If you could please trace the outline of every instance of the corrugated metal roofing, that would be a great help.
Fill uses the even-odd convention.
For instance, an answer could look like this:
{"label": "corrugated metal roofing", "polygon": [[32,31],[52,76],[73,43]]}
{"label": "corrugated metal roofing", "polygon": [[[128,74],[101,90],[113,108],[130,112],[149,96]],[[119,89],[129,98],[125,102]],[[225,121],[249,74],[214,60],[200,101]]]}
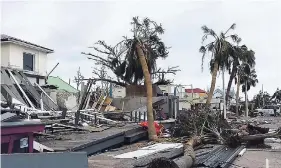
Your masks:
{"label": "corrugated metal roofing", "polygon": [[193,93],[205,93],[207,92],[199,88],[195,88],[193,89],[185,89],[185,92],[188,93],[192,93],[193,90]]}
{"label": "corrugated metal roofing", "polygon": [[15,119],[13,118],[17,117],[17,115],[13,113],[7,112],[3,114],[1,114],[1,122],[10,122],[8,121]]}
{"label": "corrugated metal roofing", "polygon": [[60,78],[58,77],[49,76],[47,82],[48,84],[52,85],[57,86],[59,90],[64,90],[71,93],[76,93],[80,91],[76,89],[72,86]]}
{"label": "corrugated metal roofing", "polygon": [[245,146],[240,146],[236,148],[230,148],[224,145],[220,145],[222,146],[215,147],[212,151],[205,155],[203,155],[196,157],[196,161],[195,162],[194,167],[204,167],[221,168],[225,168],[229,167],[235,158],[238,154],[244,147]]}

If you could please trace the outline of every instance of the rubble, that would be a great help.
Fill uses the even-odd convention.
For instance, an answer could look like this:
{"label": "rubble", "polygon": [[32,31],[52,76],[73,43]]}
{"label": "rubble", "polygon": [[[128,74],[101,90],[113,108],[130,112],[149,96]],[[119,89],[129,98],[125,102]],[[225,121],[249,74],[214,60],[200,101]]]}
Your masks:
{"label": "rubble", "polygon": [[[131,144],[143,139],[147,139],[146,122],[146,106],[138,107],[137,109],[129,111],[124,111],[124,104],[120,110],[112,104],[113,99],[107,96],[107,94],[99,90],[95,91],[91,89],[94,84],[94,80],[88,79],[87,84],[83,89],[80,95],[78,107],[76,111],[58,106],[44,90],[45,87],[35,84],[34,87],[22,73],[15,70],[5,69],[1,69],[1,73],[10,83],[6,85],[0,85],[4,92],[1,92],[1,122],[30,121],[38,121],[45,126],[42,132],[33,132],[33,149],[39,152],[80,151],[86,151],[88,156],[127,144]],[[157,116],[160,121],[154,123],[159,137],[158,143],[179,143],[182,147],[149,153],[146,156],[135,158],[129,162],[136,167],[150,167],[153,165],[162,163],[167,164],[171,164],[175,167],[206,166],[214,165],[222,167],[226,167],[238,156],[242,157],[249,149],[259,147],[276,149],[280,149],[281,125],[275,124],[275,119],[257,117],[253,118],[237,117],[232,117],[230,112],[227,120],[222,119],[220,111],[212,110],[204,107],[181,112],[176,119],[172,121],[173,127],[168,129],[163,120],[169,118],[158,111],[161,116]],[[155,102],[155,106],[165,102],[163,98],[159,97]],[[212,147],[210,150],[205,144],[213,144],[220,147]],[[110,159],[121,159],[117,156]],[[279,127],[272,127],[273,123]]]}

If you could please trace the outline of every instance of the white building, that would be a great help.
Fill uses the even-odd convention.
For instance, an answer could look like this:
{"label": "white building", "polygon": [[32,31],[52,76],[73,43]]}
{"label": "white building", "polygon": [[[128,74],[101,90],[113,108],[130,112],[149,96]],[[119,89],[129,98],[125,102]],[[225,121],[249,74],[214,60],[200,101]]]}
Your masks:
{"label": "white building", "polygon": [[47,68],[47,54],[55,52],[51,49],[49,49],[20,39],[5,35],[1,35],[1,67],[10,68],[21,70],[22,70],[32,83],[37,83],[41,85],[45,84],[45,79]]}

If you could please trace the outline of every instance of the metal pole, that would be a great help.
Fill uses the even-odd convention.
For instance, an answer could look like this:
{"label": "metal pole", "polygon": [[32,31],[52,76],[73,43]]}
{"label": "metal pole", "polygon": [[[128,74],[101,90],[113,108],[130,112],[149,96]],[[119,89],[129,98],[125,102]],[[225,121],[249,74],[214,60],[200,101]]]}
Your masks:
{"label": "metal pole", "polygon": [[224,73],[225,69],[223,67],[222,75],[223,89],[223,109],[224,119],[226,119],[226,106],[225,91],[225,82]]}
{"label": "metal pole", "polygon": [[50,74],[54,71],[59,64],[59,62],[58,62],[47,75],[46,78],[47,79]]}

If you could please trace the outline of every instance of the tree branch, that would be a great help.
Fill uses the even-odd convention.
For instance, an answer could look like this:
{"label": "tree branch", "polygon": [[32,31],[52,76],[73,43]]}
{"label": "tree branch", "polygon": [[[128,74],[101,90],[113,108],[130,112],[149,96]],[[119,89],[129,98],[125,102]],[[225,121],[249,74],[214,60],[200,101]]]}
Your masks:
{"label": "tree branch", "polygon": [[109,79],[95,78],[92,80],[99,81],[103,81],[115,84],[121,86],[125,87],[128,85],[125,83],[116,81]]}

